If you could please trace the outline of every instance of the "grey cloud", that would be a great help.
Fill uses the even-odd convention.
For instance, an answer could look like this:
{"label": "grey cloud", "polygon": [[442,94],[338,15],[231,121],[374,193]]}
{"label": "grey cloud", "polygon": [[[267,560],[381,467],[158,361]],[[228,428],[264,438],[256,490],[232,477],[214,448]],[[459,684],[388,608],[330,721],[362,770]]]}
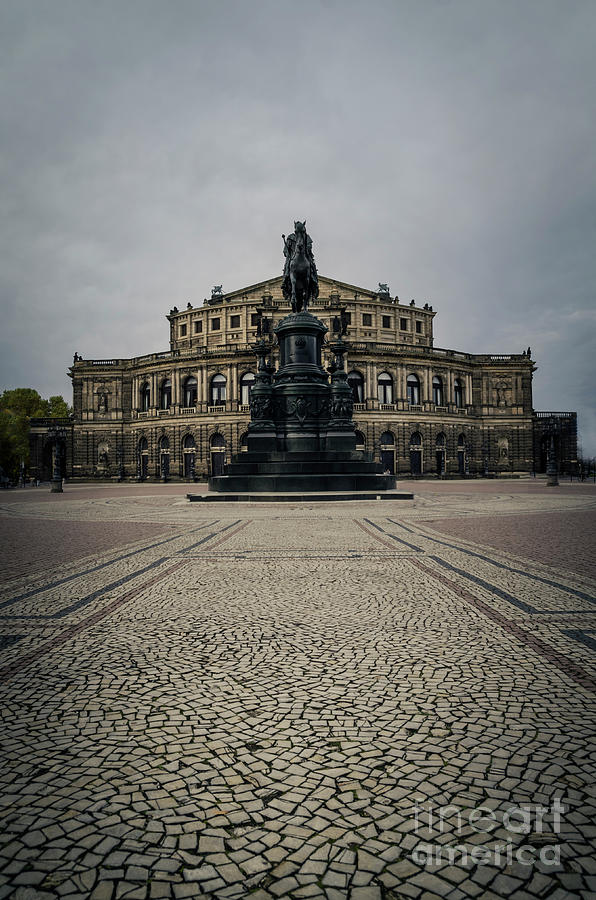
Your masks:
{"label": "grey cloud", "polygon": [[536,408],[577,408],[586,452],[596,453],[596,420],[593,403],[594,305],[594,102],[596,10],[591,2],[425,2],[271,2],[110,2],[21,2],[0,8],[0,121],[3,137],[0,165],[4,201],[0,232],[4,254],[0,283],[3,320],[1,381],[3,386],[33,385],[45,393],[70,393],[64,371],[75,349],[87,356],[129,356],[167,346],[165,314],[174,303],[199,302],[216,282],[231,290],[280,272],[282,234],[297,216],[309,218],[320,272],[367,287],[386,280],[403,299],[415,297],[436,307],[436,345],[474,351],[516,352],[530,344],[540,367],[535,380]]}

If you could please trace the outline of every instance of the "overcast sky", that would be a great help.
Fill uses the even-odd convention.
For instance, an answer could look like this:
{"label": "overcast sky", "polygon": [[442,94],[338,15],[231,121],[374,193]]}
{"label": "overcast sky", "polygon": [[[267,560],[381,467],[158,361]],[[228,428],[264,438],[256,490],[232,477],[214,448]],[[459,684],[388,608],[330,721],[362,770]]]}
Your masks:
{"label": "overcast sky", "polygon": [[530,345],[538,367],[534,380],[534,406],[540,410],[578,410],[584,454],[596,455],[595,370],[596,148],[596,3],[592,0],[294,0],[72,0],[0,0],[1,355],[0,388],[28,386],[72,399],[66,370],[76,349],[86,358],[127,357],[168,348],[167,313],[172,306],[199,305],[215,283],[230,291],[282,273],[282,234],[306,217],[320,273],[370,289],[385,281],[403,301],[431,302],[435,310],[435,345],[471,352],[518,353]]}

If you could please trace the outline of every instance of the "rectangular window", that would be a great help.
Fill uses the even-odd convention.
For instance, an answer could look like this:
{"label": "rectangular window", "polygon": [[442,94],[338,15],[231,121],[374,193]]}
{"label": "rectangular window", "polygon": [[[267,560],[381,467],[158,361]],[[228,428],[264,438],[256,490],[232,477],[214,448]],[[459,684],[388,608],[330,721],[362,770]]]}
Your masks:
{"label": "rectangular window", "polygon": [[407,331],[408,329],[408,320],[405,318],[400,318],[400,330],[403,331]]}
{"label": "rectangular window", "polygon": [[211,330],[214,331],[220,330],[220,318],[213,318],[211,321]]}
{"label": "rectangular window", "polygon": [[422,332],[422,322],[420,321],[416,321],[416,332],[417,334],[421,334]]}
{"label": "rectangular window", "polygon": [[187,332],[187,325],[185,324],[181,324],[180,327],[180,337],[182,337],[186,336]]}
{"label": "rectangular window", "polygon": [[344,315],[344,320],[347,325],[351,325],[351,312],[346,311],[342,314]]}
{"label": "rectangular window", "polygon": [[203,326],[202,320],[195,320],[194,325],[194,333],[197,334],[202,332],[202,324]]}
{"label": "rectangular window", "polygon": [[363,321],[363,326],[372,326],[372,314],[368,313],[363,313],[363,317],[362,315]]}
{"label": "rectangular window", "polygon": [[383,315],[382,318],[382,325],[383,329],[390,329],[391,327],[391,317],[389,316]]}
{"label": "rectangular window", "polygon": [[251,318],[250,322],[252,327],[256,327],[258,323],[259,319],[259,313],[251,313]]}
{"label": "rectangular window", "polygon": [[230,320],[230,328],[235,329],[241,328],[240,327],[240,315],[231,315]]}

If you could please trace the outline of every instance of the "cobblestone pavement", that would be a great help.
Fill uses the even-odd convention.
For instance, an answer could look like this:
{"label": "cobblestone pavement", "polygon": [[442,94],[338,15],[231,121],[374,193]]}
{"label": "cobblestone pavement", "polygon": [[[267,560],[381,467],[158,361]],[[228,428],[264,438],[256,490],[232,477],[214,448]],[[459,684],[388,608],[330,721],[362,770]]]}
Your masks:
{"label": "cobblestone pavement", "polygon": [[[595,612],[596,583],[587,561],[596,518],[596,492],[584,484],[549,490],[539,483],[443,484],[417,484],[414,505],[396,502],[293,505],[188,504],[181,486],[67,487],[63,495],[11,491],[1,498],[0,525],[13,538],[0,598],[1,775],[0,898],[307,898],[374,900],[397,898],[590,898],[596,896],[594,768]],[[552,553],[546,560],[532,552],[543,534]],[[581,536],[569,551],[569,533]]]}

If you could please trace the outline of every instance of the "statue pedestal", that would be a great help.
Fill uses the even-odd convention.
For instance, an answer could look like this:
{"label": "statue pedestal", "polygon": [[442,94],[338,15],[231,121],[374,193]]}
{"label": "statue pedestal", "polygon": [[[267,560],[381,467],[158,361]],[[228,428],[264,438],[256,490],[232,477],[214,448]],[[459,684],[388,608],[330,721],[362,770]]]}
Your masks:
{"label": "statue pedestal", "polygon": [[317,493],[323,496],[332,492],[335,498],[364,491],[375,495],[395,489],[395,477],[383,474],[380,463],[373,462],[371,455],[355,450],[355,432],[352,417],[353,401],[343,364],[343,355],[347,349],[341,340],[331,345],[337,357],[330,376],[321,365],[321,350],[327,327],[308,311],[286,316],[275,329],[280,349],[280,367],[276,373],[264,363],[271,346],[263,340],[254,347],[259,361],[254,385],[251,392],[251,419],[247,439],[248,451],[235,456],[222,475],[210,478],[208,490],[236,495]]}

